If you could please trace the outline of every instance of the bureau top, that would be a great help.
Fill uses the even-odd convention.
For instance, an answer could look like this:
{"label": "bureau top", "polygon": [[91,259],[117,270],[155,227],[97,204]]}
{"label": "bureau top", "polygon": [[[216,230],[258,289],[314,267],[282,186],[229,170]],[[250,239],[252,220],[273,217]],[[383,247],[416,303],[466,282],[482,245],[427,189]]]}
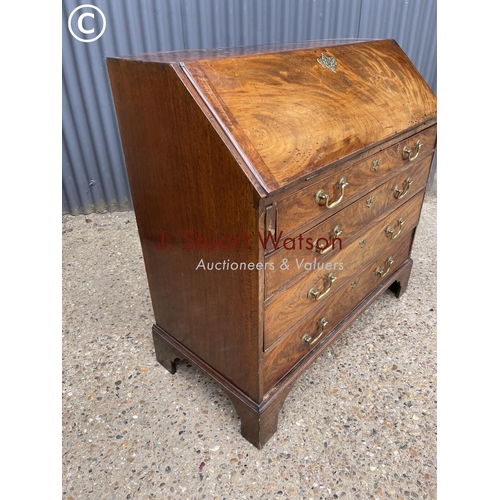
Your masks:
{"label": "bureau top", "polygon": [[208,109],[247,164],[246,173],[268,193],[281,188],[326,166],[356,154],[424,123],[435,123],[437,110],[436,97],[395,40],[322,40],[293,44],[242,48],[165,52],[136,55],[118,59],[139,64],[148,63],[172,65],[195,92],[195,98]]}

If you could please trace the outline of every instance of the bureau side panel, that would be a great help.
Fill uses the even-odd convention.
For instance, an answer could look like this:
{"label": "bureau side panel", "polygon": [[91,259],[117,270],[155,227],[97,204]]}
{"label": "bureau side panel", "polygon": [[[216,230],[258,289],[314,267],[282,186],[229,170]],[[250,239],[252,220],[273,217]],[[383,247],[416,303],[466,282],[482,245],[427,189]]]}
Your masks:
{"label": "bureau side panel", "polygon": [[122,141],[156,322],[160,327],[204,361],[210,368],[235,385],[255,401],[259,401],[258,366],[260,349],[259,332],[259,270],[249,270],[247,264],[259,260],[258,235],[258,196],[218,133],[170,65],[111,59],[108,65]]}

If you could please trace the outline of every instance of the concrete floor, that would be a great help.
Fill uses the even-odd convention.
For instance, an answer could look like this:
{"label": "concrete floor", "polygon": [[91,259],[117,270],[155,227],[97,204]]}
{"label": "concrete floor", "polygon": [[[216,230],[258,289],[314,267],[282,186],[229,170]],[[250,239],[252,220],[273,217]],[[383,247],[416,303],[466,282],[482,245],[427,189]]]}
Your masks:
{"label": "concrete floor", "polygon": [[119,500],[144,498],[167,499],[399,499],[436,499],[436,195],[430,190],[425,202],[413,250],[414,265],[407,293],[398,300],[389,292],[384,293],[299,380],[289,395],[280,414],[278,431],[260,452],[239,435],[239,419],[220,387],[195,367],[181,361],[174,377],[156,362],[151,335],[153,314],[134,216],[133,212],[63,217],[63,499]]}

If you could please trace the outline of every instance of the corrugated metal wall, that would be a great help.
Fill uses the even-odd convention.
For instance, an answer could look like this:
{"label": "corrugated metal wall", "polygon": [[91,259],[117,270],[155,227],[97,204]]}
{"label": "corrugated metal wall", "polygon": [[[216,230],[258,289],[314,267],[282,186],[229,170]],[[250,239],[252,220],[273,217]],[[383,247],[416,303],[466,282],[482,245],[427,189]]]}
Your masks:
{"label": "corrugated metal wall", "polygon": [[[329,38],[394,38],[405,51],[435,92],[437,83],[436,64],[437,29],[436,24],[436,0],[100,0],[87,4],[73,0],[63,0],[63,212],[75,214],[130,209],[132,204],[105,63],[105,57],[155,51],[292,42]],[[105,28],[101,36],[93,42],[79,41],[71,35],[69,26],[82,41],[95,37]],[[91,6],[97,7],[105,17],[105,24],[99,12]]]}

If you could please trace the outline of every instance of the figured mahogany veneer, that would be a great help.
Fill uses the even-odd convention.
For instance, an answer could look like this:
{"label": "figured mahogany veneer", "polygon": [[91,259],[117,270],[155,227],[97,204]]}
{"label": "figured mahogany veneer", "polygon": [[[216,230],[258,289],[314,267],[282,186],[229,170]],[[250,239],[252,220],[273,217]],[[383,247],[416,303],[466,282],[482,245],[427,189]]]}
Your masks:
{"label": "figured mahogany veneer", "polygon": [[[265,303],[264,316],[264,348],[267,349],[270,345],[317,305],[330,298],[345,281],[351,279],[358,270],[386,249],[390,249],[392,245],[412,231],[416,227],[420,214],[420,210],[423,199],[423,190],[410,199],[402,206],[382,217],[374,221],[362,231],[358,238],[353,239],[338,252],[333,252],[334,257],[324,259],[311,257],[303,260],[313,262],[315,269],[303,272],[299,280],[291,282]],[[302,259],[294,256],[295,252],[290,251],[287,257],[291,267],[297,268]],[[308,298],[308,291],[312,288],[324,294],[322,299]],[[336,281],[327,284],[327,278],[331,273]],[[330,269],[326,269],[322,264],[331,263]],[[387,233],[387,228],[393,229],[396,233]],[[400,218],[405,222],[401,225],[397,225]],[[338,268],[334,263],[341,264]],[[392,237],[397,233],[396,239]]]}
{"label": "figured mahogany veneer", "polygon": [[[274,239],[277,250],[267,256],[266,261],[273,264],[273,268],[278,268],[284,258],[308,262],[312,259],[327,260],[338,261],[340,245],[344,250],[353,238],[362,239],[361,231],[372,221],[388,211],[392,210],[408,200],[406,197],[398,199],[394,197],[394,188],[403,185],[408,176],[413,180],[410,189],[413,195],[425,187],[431,165],[432,155],[430,155],[421,163],[411,163],[379,187],[369,192],[308,231],[298,231],[298,237],[291,234]],[[297,266],[292,266],[288,269],[280,269],[279,273],[269,270],[269,265],[265,277],[265,291],[266,299],[301,273]],[[325,254],[321,254],[312,250],[307,242],[320,240],[320,244],[325,244],[320,238],[331,240],[332,233],[337,227],[342,231],[339,237],[340,241],[334,243],[334,248]],[[280,216],[280,232],[282,225],[282,220]]]}
{"label": "figured mahogany veneer", "polygon": [[[227,392],[241,419],[241,435],[260,449],[277,429],[279,410],[297,378],[381,293],[390,288],[399,296],[407,287],[412,264],[410,254],[436,144],[436,97],[395,41],[326,40],[293,45],[155,53],[108,59],[107,62],[154,311],[153,337],[158,361],[173,374],[178,359],[187,358],[220,383]],[[290,248],[290,242],[331,236],[336,227],[343,247]],[[295,259],[332,266],[341,262],[343,267],[332,270],[296,266]],[[291,267],[281,270],[285,258]]]}
{"label": "figured mahogany veneer", "polygon": [[382,181],[388,178],[388,174],[396,172],[400,173],[401,169],[408,164],[402,158],[402,151],[405,146],[412,147],[418,140],[422,141],[423,145],[420,150],[418,158],[422,157],[428,152],[433,151],[436,138],[436,127],[432,127],[371,156],[366,160],[354,164],[344,169],[335,170],[335,173],[298,191],[294,196],[290,196],[277,203],[277,209],[280,215],[280,229],[284,236],[300,228],[310,221],[317,222],[317,218],[323,218],[331,215],[328,209],[315,203],[314,197],[318,190],[322,189],[333,196],[338,196],[338,181],[344,177],[348,183],[343,197],[336,209],[340,209],[346,206],[363,193],[371,189]]}

